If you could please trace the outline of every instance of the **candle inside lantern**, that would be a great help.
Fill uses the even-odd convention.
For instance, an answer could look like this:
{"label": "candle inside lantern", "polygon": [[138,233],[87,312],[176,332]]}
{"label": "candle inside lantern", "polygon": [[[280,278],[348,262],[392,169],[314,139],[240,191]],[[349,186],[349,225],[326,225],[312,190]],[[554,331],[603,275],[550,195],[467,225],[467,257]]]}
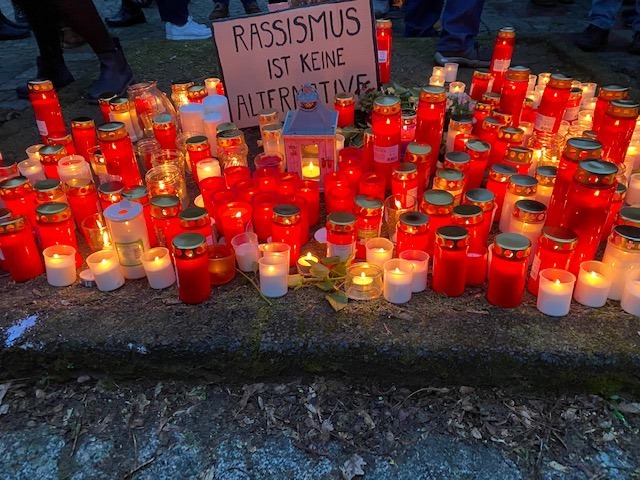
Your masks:
{"label": "candle inside lantern", "polygon": [[92,254],[87,257],[86,261],[94,277],[97,288],[101,291],[112,291],[122,286],[125,282],[116,253],[112,250],[102,250]]}
{"label": "candle inside lantern", "polygon": [[306,180],[320,180],[320,168],[318,164],[314,164],[313,160],[305,159],[302,166],[302,178]]}
{"label": "candle inside lantern", "polygon": [[564,316],[569,313],[572,295],[576,278],[573,274],[567,271],[553,268],[549,268],[539,272],[539,286],[537,304],[537,309],[544,314],[552,316]]}
{"label": "candle inside lantern", "polygon": [[592,260],[580,263],[580,269],[574,293],[574,299],[581,304],[590,307],[601,307],[605,305],[611,288],[612,282],[610,267],[599,261]]}
{"label": "candle inside lantern", "polygon": [[389,303],[400,304],[408,302],[411,298],[412,293],[413,271],[413,266],[408,260],[398,259],[391,259],[384,263],[384,284],[383,293],[384,297]]}
{"label": "candle inside lantern", "polygon": [[163,247],[155,247],[142,254],[141,261],[150,287],[154,289],[164,289],[174,284],[176,279],[175,274],[168,248]]}
{"label": "candle inside lantern", "polygon": [[287,280],[289,265],[285,258],[281,257],[269,256],[271,257],[264,257],[259,260],[260,290],[265,297],[281,297],[287,293]]}
{"label": "candle inside lantern", "polygon": [[309,274],[311,267],[319,261],[318,257],[312,255],[311,252],[307,252],[307,254],[299,258],[297,262],[297,269],[300,274],[303,275]]}
{"label": "candle inside lantern", "polygon": [[259,261],[258,236],[252,232],[245,232],[232,237],[230,243],[235,253],[237,263],[240,270],[244,272],[253,272],[254,264]]}
{"label": "candle inside lantern", "polygon": [[54,245],[44,249],[43,253],[47,280],[50,285],[60,287],[68,286],[74,283],[76,279],[75,257],[76,251],[73,247],[66,245]]}

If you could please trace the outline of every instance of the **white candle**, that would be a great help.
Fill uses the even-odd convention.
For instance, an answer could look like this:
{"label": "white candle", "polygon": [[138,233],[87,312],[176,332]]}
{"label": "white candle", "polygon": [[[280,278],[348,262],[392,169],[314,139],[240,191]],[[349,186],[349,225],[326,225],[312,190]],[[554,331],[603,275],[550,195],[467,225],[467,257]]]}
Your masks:
{"label": "white candle", "polygon": [[594,97],[596,92],[597,85],[596,83],[588,82],[585,82],[581,83],[580,87],[582,91],[582,96],[583,100],[585,98]]}
{"label": "white candle", "polygon": [[320,167],[311,160],[307,164],[302,166],[302,174],[303,180],[316,180],[320,178]]}
{"label": "white candle", "polygon": [[432,69],[432,77],[441,78],[444,80],[445,72],[445,67],[441,66],[434,66]]}
{"label": "white candle", "polygon": [[180,106],[179,110],[182,129],[183,132],[195,132],[204,133],[204,105],[191,103]]}
{"label": "white candle", "polygon": [[204,114],[206,115],[216,113],[222,116],[223,122],[230,122],[231,120],[228,100],[226,96],[217,94],[211,95],[211,94],[203,99],[202,105],[204,106]]}
{"label": "white candle", "polygon": [[365,244],[366,256],[366,261],[371,264],[376,265],[382,269],[385,263],[393,257],[393,253],[394,247],[393,242],[385,238],[379,237],[369,239]]}
{"label": "white candle", "polygon": [[201,194],[197,196],[196,196],[194,200],[194,205],[205,209],[204,204],[203,196]]}
{"label": "white candle", "polygon": [[548,268],[539,272],[539,291],[537,301],[537,309],[544,314],[552,316],[563,316],[569,313],[573,290],[576,279],[574,275],[567,271],[554,268]]}
{"label": "white candle", "polygon": [[290,260],[290,247],[288,244],[281,242],[271,242],[264,244],[260,244],[259,247],[260,252],[263,258],[278,257],[286,259],[287,265],[289,264]]}
{"label": "white candle", "polygon": [[445,63],[444,67],[444,71],[445,81],[449,83],[454,82],[456,81],[458,70],[458,64],[456,63]]}
{"label": "white candle", "polygon": [[168,249],[164,247],[155,247],[142,254],[141,259],[150,287],[154,289],[164,289],[174,284],[176,279],[175,272]]}
{"label": "white candle", "polygon": [[632,206],[636,205],[640,205],[640,173],[635,173],[630,176],[630,178],[627,191],[625,199],[625,204]]}
{"label": "white candle", "polygon": [[598,261],[586,261],[581,263],[578,277],[574,293],[574,299],[581,304],[590,307],[601,307],[605,305],[612,285],[612,279],[609,267],[603,263]]}
{"label": "white candle", "polygon": [[209,77],[211,78],[206,78],[204,81],[206,90],[208,95],[218,95],[218,87],[221,83],[220,79],[216,77]]}
{"label": "white candle", "polygon": [[199,182],[206,178],[213,177],[218,177],[222,176],[220,165],[218,160],[213,158],[207,158],[197,162],[196,166],[197,172],[197,177]]}
{"label": "white candle", "polygon": [[93,181],[93,177],[91,172],[91,168],[88,162],[80,155],[70,155],[61,158],[58,163],[57,170],[61,182],[65,183],[75,179],[87,179]]}
{"label": "white candle", "polygon": [[128,279],[136,279],[145,277],[145,272],[141,260],[142,253],[150,248],[146,223],[144,218],[142,205],[128,200],[124,200],[106,207],[104,214],[113,244],[118,255],[124,276]]}
{"label": "white candle", "polygon": [[39,159],[33,158],[28,158],[18,163],[18,168],[22,176],[27,177],[32,185],[41,180],[46,180],[46,176],[44,172],[44,169]]}
{"label": "white candle", "polygon": [[346,139],[345,138],[342,134],[336,134],[335,139],[335,148],[336,154],[341,150],[344,148]]}
{"label": "white candle", "polygon": [[137,142],[139,140],[143,137],[143,133],[139,126],[138,121],[137,115],[133,117],[130,110],[126,110],[124,111],[111,111],[110,114],[111,120],[114,122],[120,122],[124,124],[126,130],[130,137],[133,142]]}
{"label": "white candle", "polygon": [[289,267],[288,261],[283,257],[270,256],[261,258],[259,262],[260,290],[265,297],[281,297],[287,293],[287,278]]}
{"label": "white candle", "polygon": [[384,265],[384,281],[383,294],[385,299],[390,303],[399,304],[408,302],[411,298],[412,292],[413,272],[413,266],[409,261],[401,259],[393,259],[387,261]]}
{"label": "white candle", "polygon": [[41,155],[40,157],[39,150],[45,145],[41,144],[34,144],[36,145],[29,146],[25,151],[25,152],[29,158],[34,159],[41,160]]}
{"label": "white candle", "polygon": [[318,263],[319,261],[318,257],[312,255],[310,251],[305,255],[300,257],[297,262],[297,269],[300,274],[305,275],[309,273],[312,265]]}
{"label": "white candle", "polygon": [[449,84],[449,92],[452,93],[463,93],[465,90],[466,86],[464,82],[456,81]]}
{"label": "white candle", "polygon": [[117,256],[114,250],[102,250],[89,255],[86,260],[89,267],[94,276],[96,285],[100,291],[112,291],[122,286],[125,282],[119,263]]}
{"label": "white candle", "polygon": [[406,250],[400,253],[399,258],[409,261],[413,267],[413,271],[412,292],[415,293],[421,292],[425,290],[427,286],[427,277],[428,265],[430,256],[426,252],[419,250]]}
{"label": "white candle", "polygon": [[240,270],[244,272],[249,272],[253,271],[254,263],[259,262],[259,247],[258,238],[256,234],[252,232],[244,232],[233,237],[230,243],[235,253],[237,263]]}
{"label": "white candle", "polygon": [[212,113],[204,116],[204,133],[207,138],[208,139],[212,154],[214,157],[217,153],[217,141],[216,137],[217,133],[217,127],[223,122],[221,114],[217,113]]}
{"label": "white candle", "polygon": [[626,312],[636,316],[640,316],[640,272],[634,271],[627,277],[623,291],[620,304],[622,309]]}
{"label": "white candle", "polygon": [[444,77],[435,76],[431,76],[429,80],[429,85],[434,86],[444,86],[445,82]]}
{"label": "white candle", "polygon": [[50,285],[59,287],[68,286],[74,283],[76,279],[75,257],[76,251],[73,247],[65,245],[54,245],[44,249],[43,253],[47,280]]}

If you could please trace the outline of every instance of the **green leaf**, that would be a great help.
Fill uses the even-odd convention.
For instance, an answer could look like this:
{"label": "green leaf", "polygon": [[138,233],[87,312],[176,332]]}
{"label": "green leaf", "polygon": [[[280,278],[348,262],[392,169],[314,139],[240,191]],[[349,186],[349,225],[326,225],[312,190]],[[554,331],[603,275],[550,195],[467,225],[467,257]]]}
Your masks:
{"label": "green leaf", "polygon": [[253,263],[252,261],[252,270],[254,274],[258,274],[259,270],[259,263],[254,261]]}
{"label": "green leaf", "polygon": [[335,290],[335,286],[333,282],[327,278],[325,278],[320,282],[316,284],[320,289],[326,292],[334,291]]}
{"label": "green leaf", "polygon": [[320,279],[325,278],[329,275],[330,271],[330,269],[326,266],[320,263],[319,264],[315,264],[310,267],[309,273],[314,277]]}
{"label": "green leaf", "polygon": [[346,272],[347,264],[343,262],[341,262],[332,269],[332,274],[336,276],[340,276],[341,277],[346,276]]}
{"label": "green leaf", "polygon": [[332,268],[341,263],[341,261],[340,257],[336,256],[331,256],[333,257],[327,257],[323,258],[320,260],[322,264],[332,269]]}
{"label": "green leaf", "polygon": [[287,279],[288,287],[291,288],[296,288],[302,285],[303,281],[303,279],[302,275],[298,274],[294,274],[292,275],[288,275]]}
{"label": "green leaf", "polygon": [[348,302],[348,298],[344,292],[340,290],[325,294],[325,297],[329,302],[333,308],[336,312],[341,310],[347,306]]}

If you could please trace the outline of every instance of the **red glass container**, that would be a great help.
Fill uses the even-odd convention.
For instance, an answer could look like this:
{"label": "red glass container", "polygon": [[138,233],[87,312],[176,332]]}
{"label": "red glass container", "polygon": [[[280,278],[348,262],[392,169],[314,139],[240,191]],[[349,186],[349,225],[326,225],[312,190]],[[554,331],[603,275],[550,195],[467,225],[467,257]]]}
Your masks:
{"label": "red glass container", "polygon": [[115,92],[105,92],[101,94],[97,98],[98,103],[104,122],[107,123],[111,122],[110,111],[110,104],[111,100],[112,100],[118,96]]}
{"label": "red glass container", "polygon": [[50,179],[60,179],[57,169],[58,163],[61,158],[68,155],[66,148],[62,145],[45,145],[39,149],[38,153],[40,154],[41,160],[45,174]]}
{"label": "red glass container", "polygon": [[638,117],[638,109],[640,105],[638,102],[631,100],[613,100],[610,103],[597,135],[597,139],[602,143],[602,159],[613,163],[620,166],[624,163],[626,154],[632,138]]}
{"label": "red glass container", "polygon": [[497,163],[503,163],[512,166],[517,169],[517,174],[524,175],[528,175],[532,165],[533,159],[533,150],[528,147],[508,145],[504,157]]}
{"label": "red glass container", "polygon": [[363,132],[363,142],[362,149],[363,155],[362,159],[363,165],[363,170],[366,172],[373,170],[374,163],[373,159],[374,151],[374,140],[372,128],[368,127]]}
{"label": "red glass container", "polygon": [[253,178],[249,178],[240,181],[236,183],[234,188],[237,190],[238,200],[250,203],[252,199],[255,194],[259,193],[259,189],[257,183]]}
{"label": "red glass container", "polygon": [[123,183],[127,186],[143,185],[143,182],[138,167],[136,158],[131,140],[124,125],[119,122],[111,122],[98,127],[98,138],[101,151],[105,159],[107,171],[110,175],[118,176]]}
{"label": "red glass container", "polygon": [[39,181],[33,186],[36,198],[36,203],[37,205],[50,202],[60,202],[67,203],[67,199],[65,191],[65,186],[60,180],[52,179],[45,180]]}
{"label": "red glass container", "polygon": [[325,190],[325,204],[326,212],[329,213],[340,211],[347,212],[351,212],[353,208],[353,204],[355,196],[355,190],[345,186],[334,186],[330,191]]}
{"label": "red glass container", "polygon": [[33,109],[37,127],[42,139],[42,143],[47,144],[47,137],[54,136],[61,136],[67,134],[67,129],[65,125],[58,97],[51,81],[42,79],[28,81],[29,99]]}
{"label": "red glass container", "polygon": [[287,243],[290,247],[290,267],[295,266],[300,254],[301,246],[300,241],[301,235],[300,210],[297,206],[289,204],[280,204],[273,207],[272,228],[272,241],[275,242]]}
{"label": "red glass container", "polygon": [[352,189],[357,189],[360,176],[363,174],[362,155],[362,150],[356,147],[351,146],[343,148],[339,152],[338,173],[340,177],[344,178]]}
{"label": "red glass container", "polygon": [[496,236],[492,248],[492,258],[488,276],[487,300],[493,305],[505,308],[514,308],[521,305],[525,286],[528,262],[531,251],[531,243],[528,238],[522,235],[511,233],[501,233]]}
{"label": "red glass container", "polygon": [[490,71],[493,78],[492,92],[501,92],[506,73],[511,63],[515,42],[515,30],[511,27],[502,27],[499,31],[495,40],[490,67]]}
{"label": "red glass container", "polygon": [[[230,244],[232,238],[237,235],[247,231],[247,227],[252,218],[251,204],[244,202],[236,201],[232,201],[218,209],[221,222],[221,229],[224,234],[226,241]],[[300,233],[298,231],[298,238],[300,237]]]}
{"label": "red glass container", "polygon": [[0,250],[4,259],[3,265],[15,282],[23,282],[29,280],[38,276],[45,272],[42,258],[38,249],[29,223],[24,216],[19,215],[0,220]]}
{"label": "red glass container", "polygon": [[579,114],[582,98],[582,90],[579,88],[572,88],[570,94],[564,114],[562,119],[571,123],[575,122],[578,118],[578,112]]}
{"label": "red glass container", "polygon": [[262,192],[269,192],[273,193],[277,192],[277,177],[280,172],[276,169],[269,167],[261,167],[256,169],[253,175],[257,182],[259,190]]}
{"label": "red glass container", "polygon": [[279,202],[279,198],[277,194],[269,192],[265,192],[263,193],[259,193],[254,196],[251,203],[252,207],[252,223],[253,229],[261,242],[266,242],[268,238],[272,236],[272,225],[273,209]]}
{"label": "red glass container", "polygon": [[482,285],[487,277],[487,246],[485,236],[484,217],[482,208],[476,205],[468,204],[462,204],[454,207],[451,217],[452,224],[466,228],[469,233],[469,242],[468,259],[466,277],[466,284],[471,285]]}
{"label": "red glass container", "polygon": [[[606,221],[602,231],[600,242],[606,241],[614,225],[620,224],[618,215],[621,210],[626,194],[627,188],[623,183],[617,183],[613,198],[612,203],[607,216],[607,221]],[[633,225],[639,227],[640,225]]]}
{"label": "red glass container", "polygon": [[346,187],[348,188],[350,186],[348,181],[342,176],[337,172],[331,172],[324,175],[323,179],[323,183],[325,195],[325,201],[328,193],[331,189],[337,186]]}
{"label": "red glass container", "polygon": [[198,304],[207,300],[211,293],[211,287],[209,273],[209,266],[208,249],[205,241],[205,237],[197,233],[182,233],[174,238],[172,244],[172,248],[177,279],[178,291],[178,297],[183,303],[190,304]]}
{"label": "red glass container", "polygon": [[[296,193],[300,183],[300,177],[298,173],[294,172],[286,172],[280,173],[277,177],[277,193],[280,195],[291,195]],[[325,188],[326,190],[326,183]]]}
{"label": "red glass container", "polygon": [[243,166],[228,166],[224,171],[224,177],[228,188],[232,188],[239,182],[251,178],[251,172],[249,167]]}
{"label": "red glass container", "polygon": [[528,87],[529,77],[531,73],[529,68],[521,66],[515,66],[509,68],[506,73],[506,77],[501,89],[500,98],[500,110],[512,116],[512,126],[518,127]]}
{"label": "red glass container", "polygon": [[352,259],[356,252],[356,219],[355,215],[349,212],[333,212],[327,216],[326,222],[327,240],[327,257],[338,256],[342,262]]}
{"label": "red glass container", "polygon": [[565,111],[571,91],[571,86],[573,79],[560,74],[552,74],[550,79],[545,88],[538,108],[534,125],[534,134],[555,134],[557,133]]}
{"label": "red glass container", "polygon": [[386,84],[390,82],[391,61],[392,36],[393,38],[392,25],[391,20],[385,19],[376,19],[376,40],[378,55],[378,65],[379,79],[382,84]]}
{"label": "red glass container", "polygon": [[226,190],[226,183],[224,177],[207,177],[200,182],[198,186],[202,195],[204,205],[207,210],[212,217],[213,215],[213,203],[211,197],[212,194],[218,191],[222,190]]}
{"label": "red glass container", "polygon": [[418,186],[416,198],[419,199],[422,195],[429,182],[431,175],[430,156],[431,158],[431,148],[429,145],[412,142],[407,147],[404,157],[404,163],[411,163],[416,165],[418,174],[417,180]]}
{"label": "red glass container", "polygon": [[229,282],[235,277],[236,271],[236,257],[235,252],[232,247],[225,245],[213,245],[208,247],[209,274],[210,284],[213,286],[223,285]]}
{"label": "red glass container", "polygon": [[318,224],[320,216],[320,191],[318,182],[308,180],[304,180],[300,182],[297,195],[302,197],[306,201],[309,217],[309,225],[314,226]]}
{"label": "red glass container", "polygon": [[155,138],[160,144],[163,149],[176,149],[177,128],[173,116],[167,113],[159,113],[152,118],[152,127]]}
{"label": "red glass container", "polygon": [[77,153],[75,146],[73,142],[73,138],[71,134],[67,133],[60,135],[51,135],[47,137],[47,145],[59,145],[63,146],[69,155],[73,155]]}
{"label": "red glass container", "polygon": [[432,172],[435,168],[441,144],[446,111],[446,92],[443,87],[433,86],[428,86],[422,88],[418,105],[418,110],[416,134],[415,140],[417,143],[426,144],[431,147],[430,166]]}
{"label": "red glass container", "polygon": [[[187,139],[185,143],[186,152],[193,177],[196,183],[199,183],[199,179],[197,173],[197,163],[202,160],[212,157],[211,149],[207,137],[203,135],[196,135]],[[251,175],[248,167],[242,167],[248,170],[249,179]],[[233,167],[228,167],[225,170],[225,177],[228,169]]]}
{"label": "red glass container", "polygon": [[540,236],[527,283],[527,290],[537,297],[539,285],[539,272],[547,268],[557,268],[566,271],[569,267],[571,257],[577,245],[578,237],[576,233],[567,228],[547,225],[543,227],[542,232]]}
{"label": "red glass container", "polygon": [[205,239],[207,245],[213,245],[215,241],[213,234],[211,221],[208,212],[202,207],[193,206],[182,210],[179,214],[179,218],[181,233],[197,233],[202,235]]}
{"label": "red glass container", "polygon": [[429,215],[429,225],[426,252],[433,256],[435,241],[435,235],[438,228],[451,224],[451,215],[454,205],[454,199],[453,195],[446,191],[442,190],[428,190],[424,192],[420,205],[420,211]]}
{"label": "red glass container", "polygon": [[503,125],[501,121],[497,117],[493,116],[487,116],[483,121],[480,129],[477,135],[479,139],[488,143],[492,145],[495,143],[499,130]]}
{"label": "red glass container", "polygon": [[597,132],[601,126],[611,101],[627,99],[628,95],[629,87],[617,85],[601,86],[597,99],[595,108],[593,114],[592,125],[591,130]]}
{"label": "red glass container", "polygon": [[171,247],[174,237],[181,233],[180,224],[179,213],[181,209],[181,205],[179,197],[175,195],[157,195],[150,198],[150,212],[154,231],[160,246]]}
{"label": "red glass container", "polygon": [[487,91],[492,77],[490,71],[486,69],[476,69],[473,74],[470,88],[469,95],[472,100],[479,101],[482,99],[482,95]]}
{"label": "red glass container", "polygon": [[73,219],[69,205],[65,203],[51,202],[39,205],[36,209],[36,225],[38,234],[40,241],[39,245],[43,250],[48,247],[55,245],[67,245],[73,247],[76,252],[76,269],[82,265],[82,258],[78,246]]}
{"label": "red glass container", "polygon": [[468,176],[471,165],[471,158],[469,154],[465,152],[461,151],[452,151],[445,154],[442,163],[442,167],[446,169],[453,169],[461,171],[465,174],[465,180],[468,180]]}
{"label": "red glass container", "polygon": [[464,195],[463,202],[464,205],[474,205],[480,208],[482,211],[483,218],[478,236],[480,239],[478,242],[486,247],[488,243],[488,239],[492,224],[496,208],[495,207],[495,195],[489,190],[482,188],[473,189],[467,190]]}
{"label": "red glass container", "polygon": [[534,102],[532,98],[526,97],[524,100],[520,118],[520,123],[527,122],[532,126],[535,121],[536,111],[534,108]]}
{"label": "red glass container", "polygon": [[489,160],[490,165],[498,163],[503,163],[508,148],[519,146],[523,143],[524,137],[524,130],[517,127],[509,127],[503,126],[499,128],[497,137],[491,148],[491,152]]}
{"label": "red glass container", "polygon": [[397,226],[396,256],[406,250],[418,250],[426,252],[428,248],[429,232],[429,215],[422,212],[417,212],[413,211],[400,214]]}
{"label": "red glass container", "polygon": [[490,102],[478,101],[474,107],[473,116],[473,125],[472,134],[476,135],[480,135],[482,128],[485,119],[491,116],[493,110],[493,106]]}
{"label": "red glass container", "polygon": [[289,204],[294,205],[300,209],[300,246],[304,245],[308,242],[310,237],[309,230],[309,216],[307,204],[303,197],[295,195],[280,196],[279,203],[282,204]]}
{"label": "red glass container", "polygon": [[363,174],[360,178],[358,184],[358,194],[376,198],[383,200],[385,197],[385,186],[386,180],[384,176],[376,172],[369,172]]}
{"label": "red glass container", "polygon": [[466,274],[468,258],[468,232],[464,227],[450,225],[437,228],[435,235],[435,247],[433,257],[433,267],[432,288],[435,292],[444,294],[451,297],[459,296],[463,294],[466,281]]}
{"label": "red glass container", "polygon": [[334,98],[334,108],[338,113],[338,120],[337,127],[342,128],[354,124],[355,104],[355,99],[353,94],[344,92],[340,92]]}
{"label": "red glass container", "polygon": [[89,117],[79,117],[71,120],[71,130],[76,151],[79,155],[83,156],[88,163],[91,159],[90,150],[97,146],[97,138],[96,134],[95,123],[93,119]]}
{"label": "red glass container", "polygon": [[418,199],[418,166],[412,163],[404,162],[399,164],[392,170],[391,189],[391,195],[402,194],[410,195]]}
{"label": "red glass container", "polygon": [[66,191],[67,200],[71,209],[76,225],[79,229],[83,220],[87,217],[100,212],[100,204],[98,199],[97,190],[94,183],[90,180],[85,178],[71,179],[67,184]]}
{"label": "red glass container", "polygon": [[[213,193],[210,198],[213,206],[213,218],[219,235],[224,235],[224,224],[222,223],[221,214],[225,209],[227,204],[237,200],[237,193],[235,189],[231,190],[225,189],[224,190],[220,190]],[[230,240],[233,237],[229,237]]]}
{"label": "red glass container", "polygon": [[125,183],[118,181],[112,181],[100,184],[98,188],[98,197],[102,210],[104,210],[109,206],[115,203],[119,202],[123,199],[122,192],[126,187]]}
{"label": "red glass container", "polygon": [[208,96],[207,91],[205,85],[193,85],[187,88],[187,98],[189,103],[202,104],[203,100]]}
{"label": "red glass container", "polygon": [[151,214],[151,207],[148,189],[144,186],[136,186],[130,187],[122,191],[122,198],[140,204],[143,208],[143,215],[147,230],[149,242],[151,248],[155,247],[159,245],[159,241],[156,234],[154,225]]}
{"label": "red glass container", "polygon": [[373,167],[375,171],[385,176],[386,186],[390,190],[391,174],[392,170],[400,161],[399,154],[399,150],[401,139],[401,109],[400,98],[388,96],[384,96],[376,99],[374,103],[372,116],[373,148]]}
{"label": "red glass container", "polygon": [[[0,224],[4,223],[5,221],[10,219],[13,217],[11,211],[6,208],[0,208]],[[8,269],[6,261],[4,257],[1,253],[1,248],[0,250],[0,270],[8,271]]]}
{"label": "red glass container", "polygon": [[497,207],[494,218],[494,222],[499,220],[501,216],[502,207],[506,193],[508,183],[512,175],[518,174],[516,168],[503,163],[497,163],[499,164],[492,165],[489,170],[489,176],[487,181],[486,188],[494,194]]}
{"label": "red glass container", "polygon": [[490,144],[484,141],[475,139],[470,139],[465,143],[464,151],[470,156],[470,164],[465,186],[466,189],[474,188],[478,188],[483,181],[485,172],[487,168],[492,150],[492,148]]}
{"label": "red glass container", "polygon": [[400,156],[401,160],[404,156],[408,145],[415,140],[417,125],[417,112],[412,109],[403,109],[401,113],[401,119],[402,123],[401,130]]}
{"label": "red glass container", "polygon": [[383,201],[379,198],[362,195],[357,195],[354,200],[353,212],[356,218],[356,254],[357,258],[366,259],[366,251],[365,244],[370,239],[379,236],[382,218],[383,208]]}
{"label": "red glass container", "polygon": [[462,195],[466,180],[466,177],[464,173],[458,170],[450,169],[443,169],[445,168],[436,170],[433,181],[433,189],[444,190],[450,193],[454,196],[454,205],[458,205],[461,201]]}
{"label": "red glass container", "polygon": [[36,217],[35,214],[35,209],[37,205],[37,199],[32,185],[26,177],[18,176],[0,182],[0,198],[11,212],[15,216],[23,216],[29,221],[32,226],[35,226]]}

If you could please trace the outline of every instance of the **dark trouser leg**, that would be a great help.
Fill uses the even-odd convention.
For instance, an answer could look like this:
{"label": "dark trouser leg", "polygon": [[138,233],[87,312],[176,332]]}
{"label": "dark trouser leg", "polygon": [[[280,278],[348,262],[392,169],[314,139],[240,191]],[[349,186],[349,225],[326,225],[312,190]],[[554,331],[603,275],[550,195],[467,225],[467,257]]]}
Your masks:
{"label": "dark trouser leg", "polygon": [[188,0],[157,0],[157,4],[161,19],[164,22],[168,22],[180,26],[184,25],[188,19]]}

